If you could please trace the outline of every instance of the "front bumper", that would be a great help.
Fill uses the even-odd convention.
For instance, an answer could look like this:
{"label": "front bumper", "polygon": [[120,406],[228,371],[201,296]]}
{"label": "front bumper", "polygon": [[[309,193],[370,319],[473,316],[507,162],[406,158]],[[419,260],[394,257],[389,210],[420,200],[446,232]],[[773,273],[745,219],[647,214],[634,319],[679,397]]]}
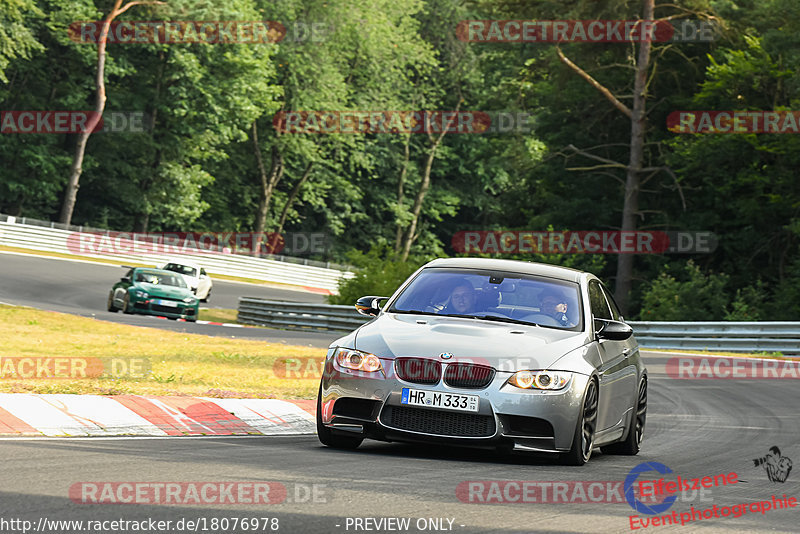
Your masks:
{"label": "front bumper", "polygon": [[138,300],[133,303],[133,309],[135,313],[160,316],[177,319],[178,318],[189,320],[196,320],[198,312],[198,304],[187,304],[182,301],[167,301],[174,302],[175,306],[166,305],[159,301],[163,301],[168,299],[159,299],[151,298]]}
{"label": "front bumper", "polygon": [[[370,374],[344,369],[335,364],[329,351],[323,375],[321,390],[321,418],[323,423],[336,432],[388,441],[419,441],[494,448],[510,448],[535,452],[564,452],[570,449],[582,406],[583,395],[590,376],[573,373],[572,381],[565,389],[556,391],[524,390],[506,383],[513,373],[497,371],[489,385],[481,389],[453,388],[440,381],[434,385],[424,385],[401,380],[394,372]],[[403,405],[401,399],[403,387],[441,393],[455,393],[479,396],[478,412],[469,412]],[[394,364],[393,360],[381,359],[384,369]]]}

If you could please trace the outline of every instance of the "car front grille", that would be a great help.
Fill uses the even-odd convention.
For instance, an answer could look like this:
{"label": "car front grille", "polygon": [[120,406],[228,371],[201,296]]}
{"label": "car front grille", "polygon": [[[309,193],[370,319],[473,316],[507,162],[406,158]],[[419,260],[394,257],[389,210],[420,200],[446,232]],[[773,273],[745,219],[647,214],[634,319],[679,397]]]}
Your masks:
{"label": "car front grille", "polygon": [[386,425],[396,429],[449,437],[492,437],[495,433],[495,421],[492,416],[471,414],[410,407],[402,407],[387,405],[383,411],[381,419]]}
{"label": "car front grille", "polygon": [[448,386],[460,388],[475,389],[480,389],[489,385],[493,379],[496,371],[491,367],[480,365],[461,363],[452,363],[447,366],[444,373],[444,381]]}
{"label": "car front grille", "polygon": [[182,307],[177,307],[165,306],[157,304],[151,304],[150,307],[151,311],[164,313],[179,314],[183,312]]}
{"label": "car front grille", "polygon": [[437,361],[429,359],[400,357],[395,359],[395,371],[399,379],[409,382],[420,384],[437,384],[441,378],[441,364]]}

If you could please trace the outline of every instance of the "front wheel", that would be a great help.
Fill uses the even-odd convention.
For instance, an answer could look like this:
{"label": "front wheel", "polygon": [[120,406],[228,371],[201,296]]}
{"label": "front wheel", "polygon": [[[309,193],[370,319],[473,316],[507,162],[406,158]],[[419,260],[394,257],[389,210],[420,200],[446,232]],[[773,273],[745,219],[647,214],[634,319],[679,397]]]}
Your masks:
{"label": "front wheel", "polygon": [[130,303],[130,295],[126,293],[123,303],[123,307],[122,310],[124,314],[132,314],[133,310]]}
{"label": "front wheel", "polygon": [[113,292],[110,292],[107,301],[107,309],[109,312],[116,313],[118,310],[114,304]]}
{"label": "front wheel", "polygon": [[352,436],[343,436],[336,434],[322,423],[321,410],[321,400],[322,392],[320,383],[320,387],[317,400],[316,422],[318,438],[321,443],[329,447],[341,449],[355,449],[363,442],[363,438]]}
{"label": "front wheel", "polygon": [[210,300],[211,293],[211,289],[209,289],[205,296],[201,300],[201,302],[208,302],[209,298]]}
{"label": "front wheel", "polygon": [[567,465],[582,466],[590,459],[594,445],[594,440],[596,429],[598,402],[598,395],[597,384],[592,378],[588,383],[584,398],[583,405],[574,434],[572,446],[569,452],[561,455],[562,462]]}
{"label": "front wheel", "polygon": [[624,441],[612,444],[601,448],[603,454],[630,455],[634,455],[638,454],[643,437],[646,419],[647,405],[647,381],[643,378],[640,383],[635,408],[635,412],[632,416],[628,431],[628,435]]}

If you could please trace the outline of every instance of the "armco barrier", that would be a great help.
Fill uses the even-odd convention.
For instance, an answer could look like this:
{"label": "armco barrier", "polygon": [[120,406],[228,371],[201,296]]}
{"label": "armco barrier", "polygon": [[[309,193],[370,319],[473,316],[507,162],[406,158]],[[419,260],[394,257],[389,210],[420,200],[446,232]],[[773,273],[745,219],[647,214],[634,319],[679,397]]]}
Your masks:
{"label": "armco barrier", "polygon": [[318,330],[348,331],[354,329],[370,319],[357,313],[353,306],[340,305],[308,304],[260,299],[247,297],[239,297],[238,321],[242,323],[283,328],[308,328]]}
{"label": "armco barrier", "polygon": [[697,350],[715,350],[733,352],[780,352],[787,355],[800,355],[800,322],[734,322],[720,321],[718,322],[630,322],[639,344],[644,347],[651,348]]}
{"label": "armco barrier", "polygon": [[[335,293],[338,289],[338,283],[341,278],[349,278],[353,276],[351,272],[320,266],[325,263],[291,258],[292,262],[243,255],[201,252],[195,258],[211,275],[220,274],[270,282],[283,283],[325,289]],[[0,245],[25,249],[73,254],[67,247],[67,238],[77,231],[58,228],[56,223],[46,223],[54,226],[42,226],[43,221],[30,221],[36,224],[21,224],[19,219],[3,216],[4,220],[0,221]],[[153,265],[171,256],[167,255],[108,253],[110,254],[92,254],[91,257],[122,262],[129,262]],[[133,241],[122,240],[124,246],[133,250]],[[92,232],[106,232],[99,230],[92,230]]]}
{"label": "armco barrier", "polygon": [[[780,352],[787,355],[800,355],[800,322],[632,322],[628,323],[633,327],[636,338],[641,347],[651,349],[711,350],[731,352]],[[238,320],[243,323],[284,328],[305,328],[319,330],[348,331],[356,328],[371,319],[359,314],[353,306],[317,304],[306,304],[241,297],[239,301]]]}

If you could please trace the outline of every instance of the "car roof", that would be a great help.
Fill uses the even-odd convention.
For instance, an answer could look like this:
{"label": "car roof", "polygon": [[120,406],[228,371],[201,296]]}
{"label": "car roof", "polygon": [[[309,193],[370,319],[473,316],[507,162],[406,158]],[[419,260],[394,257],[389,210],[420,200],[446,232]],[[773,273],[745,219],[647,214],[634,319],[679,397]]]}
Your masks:
{"label": "car roof", "polygon": [[547,264],[514,260],[482,258],[439,258],[428,263],[423,267],[439,267],[480,269],[495,270],[548,277],[579,283],[585,273],[579,270]]}
{"label": "car roof", "polygon": [[171,258],[173,259],[168,259],[162,262],[165,265],[170,263],[192,267],[199,270],[202,267],[197,263],[195,262]]}

